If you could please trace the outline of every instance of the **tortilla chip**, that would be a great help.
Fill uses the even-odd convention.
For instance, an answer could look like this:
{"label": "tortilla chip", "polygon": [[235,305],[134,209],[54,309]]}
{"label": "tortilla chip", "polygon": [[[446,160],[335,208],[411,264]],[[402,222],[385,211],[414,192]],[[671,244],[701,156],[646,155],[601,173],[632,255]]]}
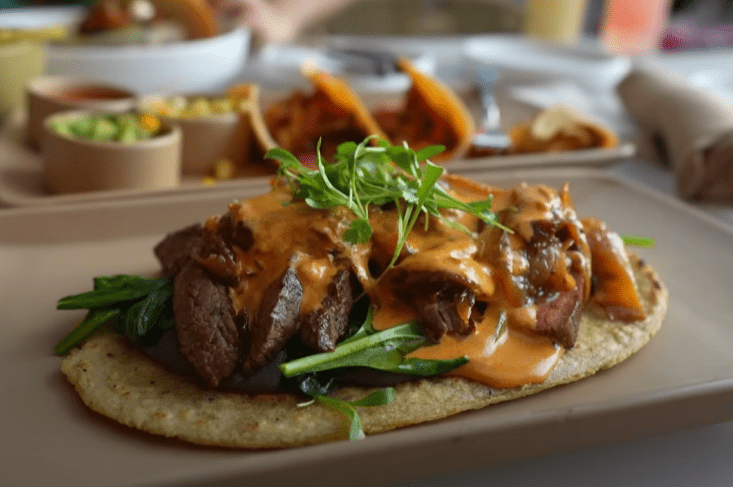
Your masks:
{"label": "tortilla chip", "polygon": [[[319,404],[297,407],[303,399],[291,394],[249,394],[206,390],[193,380],[171,373],[118,335],[110,332],[97,335],[70,353],[62,362],[61,369],[88,407],[125,425],[159,435],[178,438],[198,444],[250,449],[292,447],[346,438],[347,424],[343,416]],[[366,434],[379,433],[402,427],[441,419],[455,414],[522,397],[553,387],[579,380],[621,362],[644,346],[659,330],[667,310],[668,292],[653,269],[632,255],[632,263],[647,314],[646,320],[631,323],[613,322],[584,313],[576,346],[564,354],[558,365],[545,382],[516,389],[496,389],[460,378],[430,378],[396,385],[397,396],[392,403],[382,406],[358,409]],[[350,386],[339,391],[338,396],[349,400],[361,397],[368,391]]]}
{"label": "tortilla chip", "polygon": [[377,123],[358,95],[353,91],[345,80],[333,76],[325,72],[315,70],[303,72],[316,89],[320,90],[328,96],[332,103],[347,112],[354,114],[356,121],[360,126],[359,128],[364,131],[366,135],[374,135],[386,140],[387,137]]}
{"label": "tortilla chip", "polygon": [[[422,72],[407,59],[399,59],[399,68],[410,76],[412,83],[410,92],[418,97],[427,110],[427,116],[433,118],[436,124],[452,132],[455,138],[455,145],[447,146],[445,151],[433,158],[433,162],[447,161],[459,158],[466,154],[471,147],[476,128],[470,112],[464,103],[453,90],[435,78]],[[444,142],[435,139],[432,144],[439,144]]]}

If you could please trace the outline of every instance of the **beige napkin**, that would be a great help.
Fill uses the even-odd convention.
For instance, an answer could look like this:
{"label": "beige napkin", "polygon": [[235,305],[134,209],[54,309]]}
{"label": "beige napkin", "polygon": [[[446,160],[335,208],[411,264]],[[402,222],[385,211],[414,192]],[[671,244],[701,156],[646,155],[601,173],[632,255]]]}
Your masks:
{"label": "beige napkin", "polygon": [[662,143],[664,150],[660,151],[675,172],[677,190],[682,198],[689,200],[713,202],[733,202],[733,102],[708,90],[694,86],[682,76],[666,72],[635,70],[622,80],[617,89],[619,95],[632,119],[636,122],[647,142]]}

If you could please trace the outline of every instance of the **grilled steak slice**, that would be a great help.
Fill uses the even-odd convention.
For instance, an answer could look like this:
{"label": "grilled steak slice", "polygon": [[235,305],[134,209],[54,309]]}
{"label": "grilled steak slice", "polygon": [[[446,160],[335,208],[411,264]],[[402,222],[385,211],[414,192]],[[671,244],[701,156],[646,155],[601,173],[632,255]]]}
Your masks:
{"label": "grilled steak slice", "polygon": [[466,335],[473,331],[475,325],[473,315],[473,309],[475,302],[475,294],[468,288],[462,278],[449,272],[416,270],[407,270],[395,268],[389,282],[391,288],[401,299],[412,304],[413,309],[417,312],[427,335],[434,340],[438,340],[447,333]]}
{"label": "grilled steak slice", "polygon": [[475,300],[475,295],[468,289],[453,286],[449,286],[436,293],[413,297],[418,314],[427,335],[434,340],[438,340],[447,333],[452,333],[462,335],[467,335],[473,331],[475,324],[471,315]]}
{"label": "grilled steak slice", "polygon": [[245,375],[251,374],[270,361],[280,352],[288,341],[297,334],[300,324],[300,305],[303,295],[303,287],[297,275],[292,261],[286,271],[267,288],[259,308],[254,315],[254,319],[250,328],[250,348],[243,366],[243,371]]}
{"label": "grilled steak slice", "polygon": [[177,273],[187,264],[193,260],[194,256],[198,253],[201,246],[204,229],[202,225],[198,223],[189,226],[178,231],[170,233],[160,242],[154,248],[154,253],[161,265],[164,273],[168,275],[172,275]]}
{"label": "grilled steak slice", "polygon": [[173,308],[176,325],[176,331],[181,352],[194,367],[208,386],[216,387],[222,379],[230,375],[235,369],[241,353],[241,337],[243,333],[243,320],[236,317],[232,306],[227,287],[211,278],[202,267],[191,262],[177,273],[174,282]]}
{"label": "grilled steak slice", "polygon": [[355,284],[354,283],[355,278],[349,269],[340,269],[328,287],[327,294],[323,299],[320,306],[303,316],[300,333],[302,341],[312,349],[318,352],[326,352],[334,350],[338,339],[346,333],[348,326],[348,317],[353,305]]}
{"label": "grilled steak slice", "polygon": [[552,299],[537,305],[535,330],[549,336],[561,344],[564,348],[568,349],[573,347],[577,338],[583,306],[583,289],[584,285],[582,277],[575,275],[577,286],[574,290],[559,293]]}
{"label": "grilled steak slice", "polygon": [[205,226],[201,244],[196,259],[202,265],[213,275],[226,284],[232,286],[237,284],[235,246],[244,251],[249,249],[255,240],[250,226],[241,221],[234,221],[229,212],[215,221],[210,219]]}

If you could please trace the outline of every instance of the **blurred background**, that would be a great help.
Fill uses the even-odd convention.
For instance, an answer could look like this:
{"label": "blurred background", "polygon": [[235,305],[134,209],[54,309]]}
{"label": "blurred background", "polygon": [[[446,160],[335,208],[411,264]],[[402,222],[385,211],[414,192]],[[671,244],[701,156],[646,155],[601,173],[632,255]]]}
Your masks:
{"label": "blurred background", "polygon": [[[630,2],[607,0],[544,1],[540,0],[339,0],[333,1],[306,0],[296,3],[311,6],[317,14],[303,21],[307,24],[297,33],[297,37],[310,37],[320,35],[437,35],[495,33],[516,33],[527,29],[533,9],[548,18],[557,14],[559,8],[568,8],[582,13],[580,21],[580,32],[587,36],[597,36],[602,32],[605,18],[617,8],[616,16],[626,8],[623,4],[637,4],[635,12],[661,10],[667,14],[666,23],[659,39],[659,47],[664,50],[697,49],[733,45],[733,0],[652,0],[644,2]],[[0,9],[19,8],[33,6],[92,5],[94,0],[0,0]],[[262,4],[275,6],[277,2],[239,0],[226,1],[210,0],[212,4],[225,5],[227,9],[240,3],[242,10],[259,9]],[[279,4],[286,5],[290,2],[280,0]],[[620,18],[621,22],[633,20]]]}

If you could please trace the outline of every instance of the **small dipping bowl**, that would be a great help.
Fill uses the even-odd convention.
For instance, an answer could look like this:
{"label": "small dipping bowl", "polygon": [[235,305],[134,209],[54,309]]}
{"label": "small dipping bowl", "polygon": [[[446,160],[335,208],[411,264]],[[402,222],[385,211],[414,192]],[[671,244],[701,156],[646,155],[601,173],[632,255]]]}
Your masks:
{"label": "small dipping bowl", "polygon": [[42,142],[43,178],[46,189],[53,193],[70,193],[94,191],[133,189],[154,190],[179,186],[181,179],[181,128],[163,123],[159,134],[150,138],[127,143],[115,141],[98,141],[59,133],[54,127],[58,123],[69,123],[75,120],[92,115],[96,112],[80,110],[58,113],[48,117],[44,123],[44,132]]}
{"label": "small dipping bowl", "polygon": [[121,113],[131,110],[135,107],[136,99],[134,93],[119,87],[99,83],[78,78],[61,76],[44,76],[31,81],[27,87],[27,103],[28,117],[26,137],[28,145],[39,150],[44,131],[44,123],[47,117],[55,113],[72,110],[91,110],[112,113]]}
{"label": "small dipping bowl", "polygon": [[214,165],[219,161],[228,160],[233,168],[241,167],[248,156],[251,138],[248,117],[243,117],[241,113],[234,109],[220,113],[188,114],[165,113],[160,107],[174,98],[188,102],[195,100],[225,99],[224,95],[187,95],[172,97],[148,96],[138,102],[138,112],[154,114],[169,125],[180,127],[182,135],[182,175],[187,176],[209,176],[215,172]]}

